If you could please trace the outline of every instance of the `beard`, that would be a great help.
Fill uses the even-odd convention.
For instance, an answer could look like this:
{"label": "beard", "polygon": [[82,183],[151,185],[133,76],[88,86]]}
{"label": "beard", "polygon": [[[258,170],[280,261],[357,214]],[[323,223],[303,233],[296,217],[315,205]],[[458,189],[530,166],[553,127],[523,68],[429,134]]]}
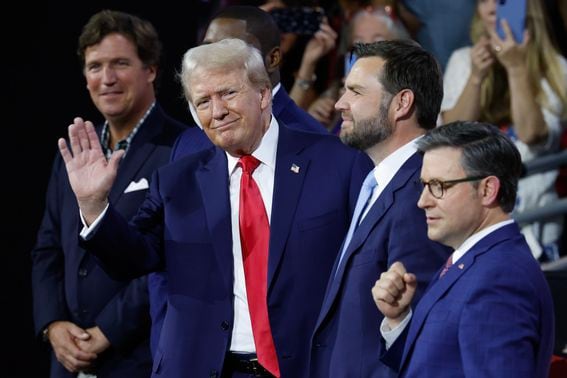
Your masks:
{"label": "beard", "polygon": [[353,126],[351,132],[347,133],[341,133],[340,138],[343,143],[351,147],[364,151],[385,140],[391,136],[394,131],[394,127],[388,118],[388,110],[393,96],[389,96],[382,99],[377,116],[378,117],[364,119],[359,121],[353,120]]}

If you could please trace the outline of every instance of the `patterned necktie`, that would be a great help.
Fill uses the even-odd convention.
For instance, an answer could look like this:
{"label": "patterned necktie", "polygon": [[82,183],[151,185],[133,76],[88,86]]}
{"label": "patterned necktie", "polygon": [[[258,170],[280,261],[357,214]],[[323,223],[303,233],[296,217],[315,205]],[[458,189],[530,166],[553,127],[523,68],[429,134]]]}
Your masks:
{"label": "patterned necktie", "polygon": [[279,367],[268,316],[267,301],[267,277],[270,228],[264,204],[258,186],[251,175],[261,162],[252,156],[248,155],[240,158],[239,163],[242,168],[242,173],[240,185],[240,196],[239,223],[248,305],[251,318],[252,328],[258,361],[263,367],[276,377],[280,376]]}
{"label": "patterned necktie", "polygon": [[367,176],[362,185],[357,201],[354,212],[349,229],[347,233],[341,254],[339,262],[337,266],[337,272],[345,253],[352,239],[353,234],[361,220],[360,218],[366,208],[374,190],[377,185],[377,182],[374,175],[374,169]]}
{"label": "patterned necktie", "polygon": [[450,255],[447,260],[444,266],[439,275],[439,278],[442,278],[447,272],[452,265],[452,255]]}

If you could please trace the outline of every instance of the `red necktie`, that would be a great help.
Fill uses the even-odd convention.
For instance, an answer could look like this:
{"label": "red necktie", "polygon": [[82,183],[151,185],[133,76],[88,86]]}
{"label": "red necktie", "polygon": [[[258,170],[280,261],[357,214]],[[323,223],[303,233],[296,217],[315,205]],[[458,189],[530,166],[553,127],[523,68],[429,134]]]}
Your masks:
{"label": "red necktie", "polygon": [[450,255],[445,264],[441,272],[440,273],[439,278],[442,278],[447,272],[452,265],[452,255]]}
{"label": "red necktie", "polygon": [[239,163],[242,168],[242,173],[240,185],[240,197],[239,224],[247,295],[253,333],[258,361],[263,367],[276,377],[280,376],[279,367],[268,316],[267,303],[267,280],[268,258],[270,228],[264,204],[258,187],[251,175],[261,162],[252,156],[248,155],[240,158]]}

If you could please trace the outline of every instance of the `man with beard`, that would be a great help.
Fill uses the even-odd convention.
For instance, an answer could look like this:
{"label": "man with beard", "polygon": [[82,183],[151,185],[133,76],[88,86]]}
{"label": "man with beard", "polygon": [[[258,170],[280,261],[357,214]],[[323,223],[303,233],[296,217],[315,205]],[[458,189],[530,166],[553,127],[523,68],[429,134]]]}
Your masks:
{"label": "man with beard", "polygon": [[424,211],[416,207],[420,194],[419,177],[423,157],[417,152],[416,141],[435,125],[442,98],[442,80],[438,64],[431,55],[413,42],[397,40],[355,46],[355,54],[359,57],[345,81],[345,92],[335,106],[342,114],[343,122],[340,136],[344,143],[366,152],[375,164],[362,186],[348,233],[333,268],[312,340],[310,366],[312,377],[380,377],[396,376],[394,372],[378,359],[382,349],[379,326],[383,316],[377,311],[370,290],[378,278],[394,261],[401,261],[416,274],[418,300],[435,273],[451,253],[449,249],[429,240]]}

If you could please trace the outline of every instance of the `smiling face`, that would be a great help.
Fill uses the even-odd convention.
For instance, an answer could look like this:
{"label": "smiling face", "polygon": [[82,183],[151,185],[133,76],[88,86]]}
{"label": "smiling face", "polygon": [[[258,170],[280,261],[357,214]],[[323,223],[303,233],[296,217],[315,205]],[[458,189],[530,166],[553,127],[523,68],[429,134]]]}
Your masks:
{"label": "smiling face", "polygon": [[378,80],[384,64],[384,59],[377,57],[366,57],[357,60],[345,82],[345,91],[334,107],[341,112],[343,121],[341,126],[340,137],[345,144],[361,150],[365,150],[387,139],[394,131],[394,127],[389,115],[389,111],[392,95],[388,94]]}
{"label": "smiling face", "polygon": [[[427,188],[424,188],[417,205],[426,211],[428,229],[428,237],[433,240],[456,249],[470,236],[482,227],[483,211],[482,199],[479,193],[482,189],[480,185],[475,186],[475,182],[462,182],[445,190],[444,196],[440,199],[433,197]],[[425,182],[435,179],[442,181],[460,179],[468,176],[460,164],[462,153],[460,149],[449,147],[443,147],[427,151],[424,156],[421,174],[421,179]]]}
{"label": "smiling face", "polygon": [[153,83],[156,77],[156,68],[145,66],[138,56],[135,45],[127,38],[120,34],[114,33],[108,35],[97,44],[88,47],[85,51],[85,60],[84,73],[91,98],[96,107],[108,121],[119,120],[123,122],[133,119],[139,119],[147,109],[155,97]]}
{"label": "smiling face", "polygon": [[213,143],[234,156],[239,156],[252,153],[258,146],[269,125],[270,114],[271,92],[269,88],[257,89],[252,86],[244,69],[223,71],[198,68],[191,75],[191,84],[190,96],[200,121],[206,134]]}

